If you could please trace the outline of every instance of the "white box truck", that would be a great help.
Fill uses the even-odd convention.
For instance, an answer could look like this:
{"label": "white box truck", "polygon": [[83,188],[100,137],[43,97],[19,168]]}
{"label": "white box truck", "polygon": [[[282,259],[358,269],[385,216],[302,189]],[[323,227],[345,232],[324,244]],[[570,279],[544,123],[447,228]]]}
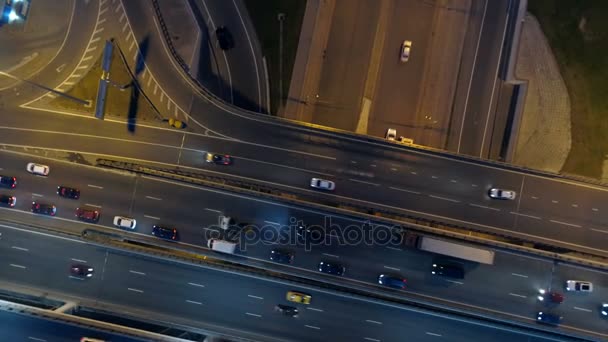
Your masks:
{"label": "white box truck", "polygon": [[494,263],[494,258],[495,254],[492,250],[481,248],[466,244],[439,239],[407,232],[404,238],[404,243],[409,246],[421,250],[457,258],[476,262],[491,265]]}
{"label": "white box truck", "polygon": [[213,250],[214,251],[231,254],[234,254],[236,250],[237,244],[237,243],[224,240],[214,239],[209,239],[207,244],[209,248]]}

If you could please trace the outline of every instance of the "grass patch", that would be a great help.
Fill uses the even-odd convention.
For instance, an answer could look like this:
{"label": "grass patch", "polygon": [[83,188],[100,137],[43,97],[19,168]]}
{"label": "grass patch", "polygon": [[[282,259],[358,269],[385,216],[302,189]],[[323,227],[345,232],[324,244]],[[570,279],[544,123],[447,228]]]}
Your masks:
{"label": "grass patch", "polygon": [[[93,114],[95,110],[97,92],[102,71],[101,63],[102,57],[100,56],[82,79],[66,92],[67,94],[83,100],[89,100],[92,105],[87,107],[77,102],[64,97],[59,96],[49,102],[49,105],[59,109],[63,109],[79,111]],[[122,91],[118,88],[110,85],[108,88],[105,109],[105,113],[109,115],[127,118],[132,95],[134,89],[130,87]],[[125,85],[131,83],[132,79],[118,52],[115,48],[112,58],[110,73],[110,78],[116,85]],[[137,97],[137,120],[148,121],[155,120],[154,110],[143,96]]]}
{"label": "grass patch", "polygon": [[608,154],[608,97],[605,93],[608,88],[608,24],[608,1],[602,0],[568,1],[552,0],[529,0],[528,10],[537,17],[555,55],[566,84],[572,105],[572,148],[562,171],[589,177],[602,178],[602,165]]}
{"label": "grass patch", "polygon": [[[299,40],[299,37],[306,5],[306,0],[245,0],[246,7],[250,15],[263,51],[268,67],[271,106],[270,113],[276,115],[278,108],[283,105],[288,93],[291,77]],[[283,71],[282,75],[283,89],[283,99],[279,99],[279,23],[277,17],[279,13],[285,13],[285,18],[283,24]]]}

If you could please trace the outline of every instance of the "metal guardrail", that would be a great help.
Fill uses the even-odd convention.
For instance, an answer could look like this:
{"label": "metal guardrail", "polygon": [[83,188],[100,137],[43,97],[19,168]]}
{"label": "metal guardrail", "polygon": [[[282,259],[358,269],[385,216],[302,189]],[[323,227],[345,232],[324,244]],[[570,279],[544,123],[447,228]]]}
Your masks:
{"label": "metal guardrail", "polygon": [[[328,199],[321,201],[315,196],[297,190],[297,188],[283,189],[268,185],[244,180],[228,175],[213,175],[176,169],[167,169],[126,162],[103,159],[97,159],[97,165],[103,167],[123,170],[141,174],[179,181],[241,194],[251,197],[262,197],[277,202],[289,203],[293,205],[359,219],[382,224],[391,227],[406,227],[406,229],[426,234],[446,237],[507,250],[514,250],[519,252],[586,266],[608,271],[608,264],[605,258],[591,254],[585,254],[575,251],[583,256],[569,255],[565,254],[572,251],[567,249],[557,250],[554,246],[540,244],[539,242],[506,237],[502,240],[491,240],[484,237],[493,235],[487,232],[477,232],[480,236],[471,235],[472,229],[445,224],[441,222],[418,218],[394,212],[388,210],[357,206],[352,204],[345,206],[336,200]],[[536,248],[526,246],[526,244],[534,244]],[[373,210],[373,214],[368,213]]]}

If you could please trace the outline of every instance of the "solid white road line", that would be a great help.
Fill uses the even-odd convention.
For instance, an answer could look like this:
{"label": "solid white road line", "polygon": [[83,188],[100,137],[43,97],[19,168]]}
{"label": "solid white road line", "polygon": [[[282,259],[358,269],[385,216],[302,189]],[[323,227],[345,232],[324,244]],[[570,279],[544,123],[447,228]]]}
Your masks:
{"label": "solid white road line", "polygon": [[143,272],[136,271],[132,270],[129,270],[129,272],[135,274],[144,276],[147,275]]}
{"label": "solid white road line", "polygon": [[325,253],[322,254],[329,257],[339,258],[339,256],[337,255]]}
{"label": "solid white road line", "polygon": [[161,198],[150,196],[145,196],[145,198],[153,200],[161,201],[163,199]]}
{"label": "solid white road line", "polygon": [[420,195],[418,194],[422,194],[420,192],[408,190],[400,188],[394,187],[390,187],[388,188],[394,190],[398,191],[410,193]]}
{"label": "solid white road line", "polygon": [[563,225],[577,228],[581,228],[582,226],[575,224],[568,223],[560,221],[554,220],[550,220],[550,222]]}
{"label": "solid white road line", "polygon": [[513,296],[521,298],[527,298],[527,296],[513,293],[509,293],[510,296]]}
{"label": "solid white road line", "polygon": [[576,307],[577,306],[573,307],[575,309],[581,311],[588,312],[592,312],[592,310],[584,308]]}
{"label": "solid white road line", "polygon": [[147,215],[144,214],[143,216],[150,219],[157,220],[157,221],[161,219],[158,217]]}
{"label": "solid white road line", "polygon": [[205,208],[205,210],[218,213],[221,213],[221,211],[213,209],[207,208]]}
{"label": "solid white road line", "polygon": [[375,342],[381,342],[381,340],[373,338],[368,337],[364,337],[364,340]]}
{"label": "solid white road line", "polygon": [[262,317],[261,315],[252,313],[246,312],[246,315],[257,317]]}
{"label": "solid white road line", "polygon": [[36,193],[32,193],[32,196],[35,197],[43,197],[43,195],[41,194]]}
{"label": "solid white road line", "polygon": [[85,203],[85,207],[86,206],[98,208],[102,208],[102,207],[101,205],[97,205],[93,204]]}
{"label": "solid white road line", "polygon": [[608,234],[608,230],[603,230],[592,228],[590,229],[593,231],[594,231],[602,233]]}
{"label": "solid white road line", "polygon": [[83,263],[87,263],[87,261],[81,259],[71,258],[72,261]]}
{"label": "solid white road line", "polygon": [[21,265],[15,264],[10,264],[10,266],[17,268],[27,269],[26,268],[26,267]]}
{"label": "solid white road line", "polygon": [[205,285],[194,283],[189,282],[188,285],[199,287],[203,287],[204,289]]}
{"label": "solid white road line", "polygon": [[252,295],[248,295],[248,297],[256,299],[263,300],[263,297]]}
{"label": "solid white road line", "polygon": [[430,332],[426,332],[426,334],[431,336],[442,337],[442,335],[440,334],[438,334]]}
{"label": "solid white road line", "polygon": [[265,223],[273,225],[280,225],[279,223],[270,221],[264,221]]}
{"label": "solid white road line", "polygon": [[21,247],[15,246],[10,247],[13,249],[14,249],[27,252],[29,251],[29,249]]}
{"label": "solid white road line", "polygon": [[526,275],[515,273],[511,273],[511,275],[524,278],[528,278],[528,276]]}
{"label": "solid white road line", "polygon": [[448,201],[456,203],[460,203],[460,201],[458,200],[442,197],[433,195],[429,195],[429,197],[442,200]]}
{"label": "solid white road line", "polygon": [[130,291],[136,292],[140,293],[143,293],[143,290],[132,288],[126,288]]}
{"label": "solid white road line", "polygon": [[320,330],[320,327],[308,325],[305,325],[305,327],[313,329]]}
{"label": "solid white road line", "polygon": [[477,208],[492,210],[497,211],[501,211],[500,209],[496,208],[489,207],[477,204],[471,203],[469,203],[469,205]]}
{"label": "solid white road line", "polygon": [[511,214],[524,217],[540,220],[541,220],[541,217],[535,216],[524,214],[519,213],[515,212],[510,212]]}
{"label": "solid white road line", "polygon": [[324,310],[316,308],[310,307],[305,308],[312,311],[323,312]]}
{"label": "solid white road line", "polygon": [[400,269],[395,267],[383,266],[384,268],[396,271],[400,271]]}
{"label": "solid white road line", "polygon": [[186,300],[186,302],[193,304],[200,305],[202,305],[202,303],[200,302],[190,300]]}
{"label": "solid white road line", "polygon": [[369,182],[355,179],[350,178],[349,180],[355,182],[361,183],[374,186],[380,186],[380,184],[374,183]]}
{"label": "solid white road line", "polygon": [[100,189],[104,189],[102,188],[104,187],[95,185],[89,184],[86,186],[93,188]]}
{"label": "solid white road line", "polygon": [[456,284],[461,285],[465,284],[462,282],[457,281],[453,280],[447,280],[446,278],[446,281]]}
{"label": "solid white road line", "polygon": [[378,321],[370,320],[366,320],[366,322],[374,324],[382,325],[383,323]]}

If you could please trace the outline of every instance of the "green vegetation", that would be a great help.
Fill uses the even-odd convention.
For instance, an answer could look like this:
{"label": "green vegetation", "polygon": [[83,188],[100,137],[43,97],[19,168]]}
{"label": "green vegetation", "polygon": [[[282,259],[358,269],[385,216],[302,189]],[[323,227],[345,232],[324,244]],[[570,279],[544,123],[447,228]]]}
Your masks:
{"label": "green vegetation", "polygon": [[[299,39],[300,32],[306,4],[306,0],[244,0],[262,47],[263,53],[267,61],[270,87],[271,113],[276,114],[280,104],[283,104],[288,92]],[[283,86],[283,99],[279,99],[279,23],[277,18],[279,13],[285,13],[285,18],[283,24],[283,74],[282,78]]]}
{"label": "green vegetation", "polygon": [[[101,61],[101,55],[83,78],[65,93],[83,100],[88,100],[93,104],[89,107],[86,107],[82,104],[60,96],[49,102],[49,105],[57,108],[94,113],[99,82],[102,74]],[[131,86],[122,91],[118,88],[110,85],[108,88],[105,111],[106,115],[110,115],[127,118],[133,89]],[[115,85],[125,85],[131,83],[131,76],[119,55],[115,49],[112,59],[110,71],[110,78]],[[148,121],[154,120],[155,116],[152,108],[143,96],[137,97],[137,120]]]}
{"label": "green vegetation", "polygon": [[562,171],[589,177],[598,178],[602,177],[602,165],[608,154],[608,97],[605,93],[608,89],[608,24],[608,1],[602,0],[568,1],[556,0],[529,0],[528,10],[537,17],[554,52],[569,93],[572,106],[572,148]]}

